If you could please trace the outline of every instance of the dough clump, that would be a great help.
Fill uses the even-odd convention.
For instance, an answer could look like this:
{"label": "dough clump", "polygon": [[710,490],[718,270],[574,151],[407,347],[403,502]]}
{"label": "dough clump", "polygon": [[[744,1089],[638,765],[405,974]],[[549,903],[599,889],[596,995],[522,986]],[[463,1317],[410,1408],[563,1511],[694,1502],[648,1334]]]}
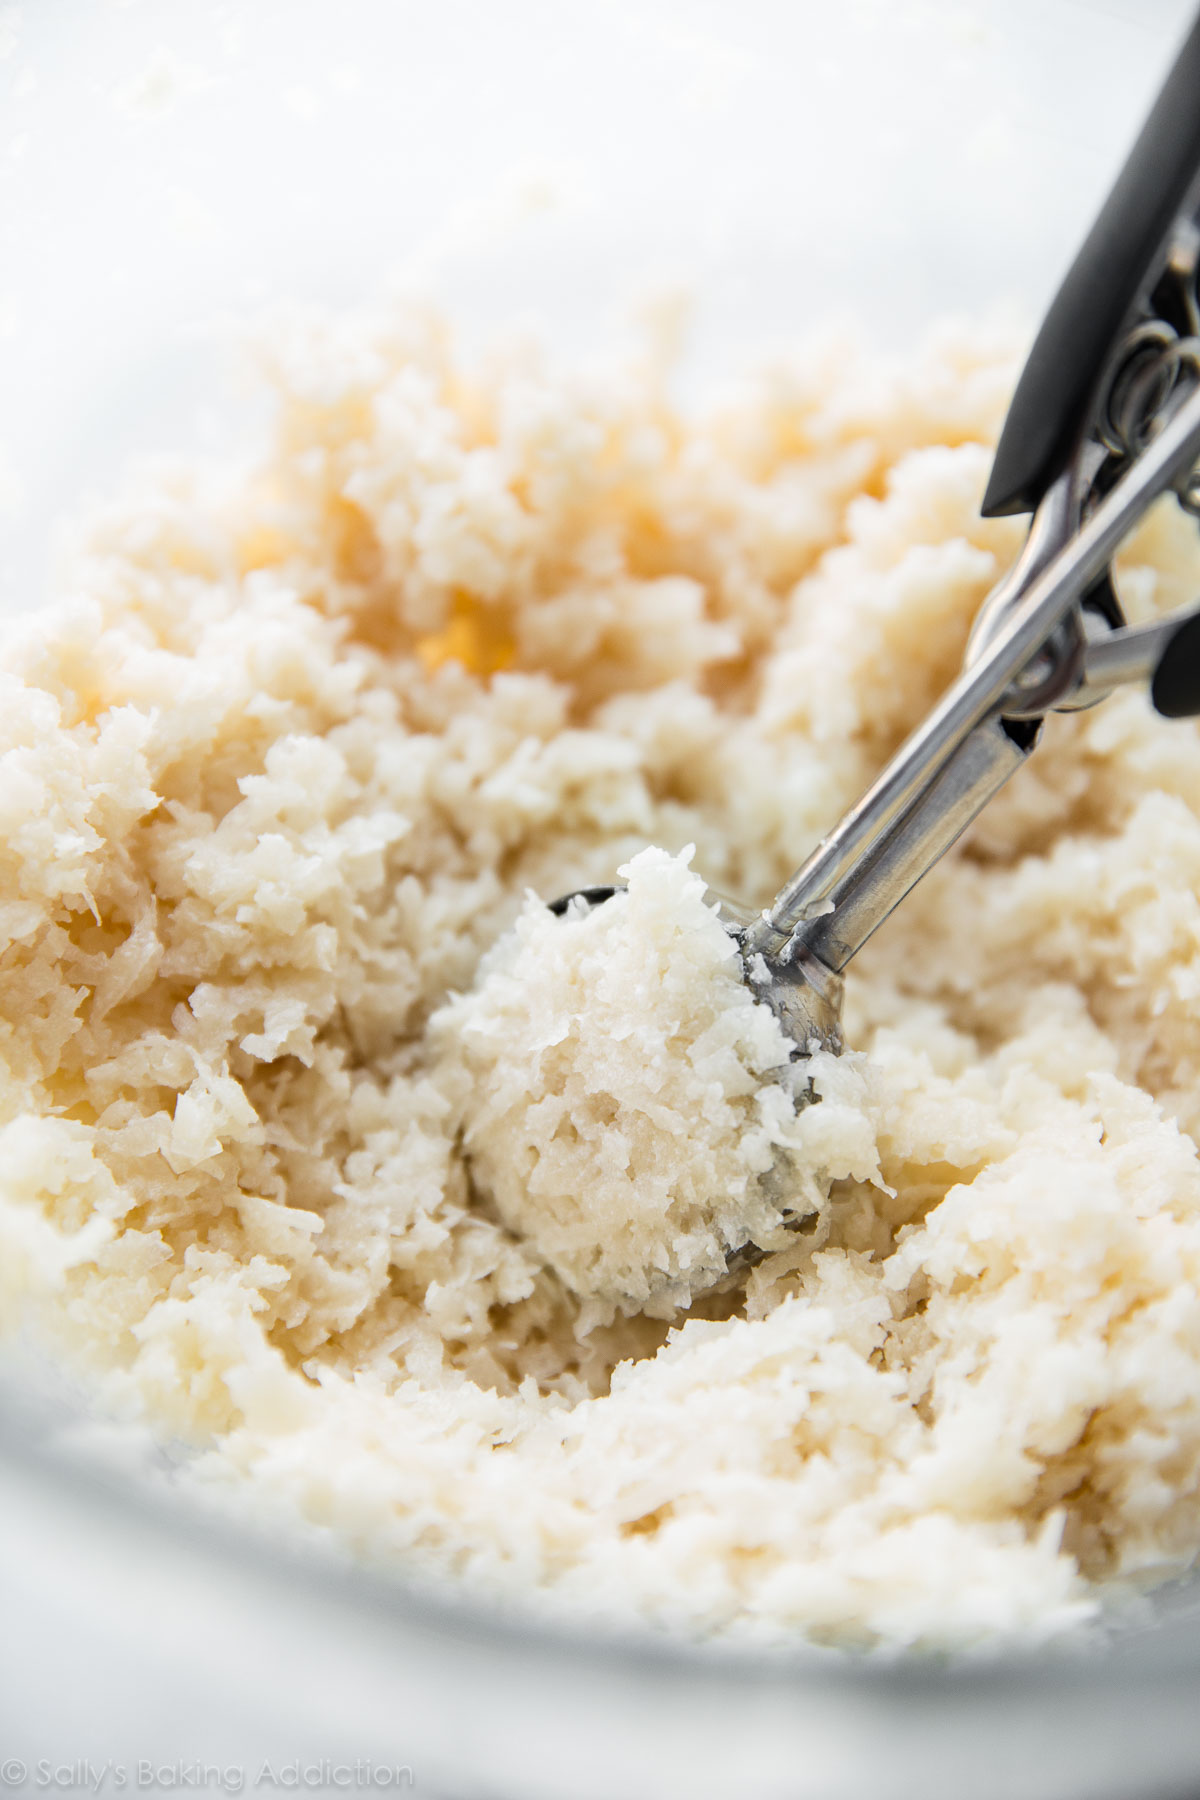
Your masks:
{"label": "dough clump", "polygon": [[502,1221],[580,1297],[669,1317],[725,1274],[730,1254],[746,1246],[778,1249],[789,1242],[777,1198],[786,1190],[789,1217],[816,1212],[820,1196],[785,1159],[805,1078],[774,1014],[745,984],[737,945],[705,898],[705,882],[688,868],[684,859],[650,847],[621,870],[629,884],[600,907],[577,902],[561,920],[534,896],[526,905],[512,934],[485,957],[476,989],[434,1016],[432,1031],[458,1060],[463,1142],[475,1181]]}
{"label": "dough clump", "polygon": [[[959,329],[893,361],[833,340],[780,361],[699,415],[677,406],[652,358],[563,373],[524,347],[466,361],[439,320],[413,310],[374,320],[280,323],[267,352],[278,417],[269,454],[244,468],[165,468],[90,526],[62,605],[7,632],[0,655],[0,1321],[52,1350],[113,1410],[192,1450],[189,1471],[272,1516],[315,1521],[364,1557],[555,1611],[766,1640],[949,1646],[1041,1639],[1095,1618],[1105,1599],[1189,1567],[1200,1540],[1200,730],[1157,718],[1140,692],[1050,722],[1030,764],[856,960],[847,985],[847,1056],[807,1062],[816,1103],[792,1107],[770,1023],[739,989],[697,881],[761,907],[953,678],[977,607],[1018,549],[1023,526],[977,512],[1017,361],[1011,345]],[[1128,547],[1118,577],[1134,620],[1192,597],[1200,571],[1194,524],[1163,507]],[[612,880],[630,866],[629,902],[553,926],[525,902]],[[657,1235],[673,1291],[656,1316],[624,1305]],[[741,1219],[760,1251],[709,1285]],[[559,1212],[575,1167],[586,1235]],[[766,1231],[755,1184],[797,1228]]]}

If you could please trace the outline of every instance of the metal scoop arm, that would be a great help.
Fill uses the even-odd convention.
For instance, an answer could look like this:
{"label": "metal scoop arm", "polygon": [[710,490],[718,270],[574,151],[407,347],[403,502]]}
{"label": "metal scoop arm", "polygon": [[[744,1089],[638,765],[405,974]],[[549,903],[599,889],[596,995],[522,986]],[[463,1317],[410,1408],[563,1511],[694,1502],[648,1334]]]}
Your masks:
{"label": "metal scoop arm", "polygon": [[[1001,723],[1024,675],[1097,577],[1155,497],[1187,479],[1200,454],[1200,391],[1197,387],[1061,551],[1034,573],[1016,600],[1007,600],[1006,616],[975,662],[969,665],[858,802],[787,883],[768,910],[743,934],[746,953],[786,962],[800,944],[838,972],[922,874],[931,866],[1016,768],[1031,745]],[[974,734],[978,734],[956,778],[949,772]],[[839,910],[852,913],[851,926],[833,925]]]}
{"label": "metal scoop arm", "polygon": [[1045,711],[1090,706],[1123,681],[1148,680],[1155,704],[1170,717],[1200,711],[1200,609],[1148,627],[1127,628],[1108,573],[1113,555],[1155,498],[1173,488],[1187,508],[1200,513],[1196,467],[1200,449],[1200,17],[1196,18],[1129,157],[1043,323],[1010,406],[983,504],[984,515],[1037,509],[1024,553],[980,611],[962,674],[858,802],[741,936],[747,966],[800,1042],[838,1043],[836,1011],[806,992],[796,964],[832,979],[1022,763],[1036,742]]}

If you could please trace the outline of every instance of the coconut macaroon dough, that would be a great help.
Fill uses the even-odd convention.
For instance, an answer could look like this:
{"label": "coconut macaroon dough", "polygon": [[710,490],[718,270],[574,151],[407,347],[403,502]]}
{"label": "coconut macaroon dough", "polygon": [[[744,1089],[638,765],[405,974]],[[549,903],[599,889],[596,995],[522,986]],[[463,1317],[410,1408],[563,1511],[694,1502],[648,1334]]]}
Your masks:
{"label": "coconut macaroon dough", "polygon": [[434,1015],[433,1038],[462,1065],[458,1104],[468,1165],[499,1217],[578,1295],[667,1318],[726,1273],[730,1253],[747,1245],[778,1250],[789,1242],[783,1220],[814,1214],[820,1205],[813,1172],[795,1164],[795,1100],[808,1079],[775,1015],[744,983],[740,954],[689,864],[692,847],[679,860],[649,848],[621,870],[629,885],[598,908],[576,900],[563,920],[531,898],[511,935],[485,957],[475,991]]}
{"label": "coconut macaroon dough", "polygon": [[[779,363],[700,417],[679,410],[652,360],[562,374],[521,348],[466,364],[437,320],[407,312],[377,322],[280,326],[269,350],[279,413],[270,451],[252,467],[162,471],[92,527],[62,606],[8,633],[0,658],[0,1321],[64,1360],[104,1409],[191,1450],[179,1479],[217,1484],[255,1512],[314,1521],[368,1559],[578,1616],[839,1645],[960,1645],[1043,1638],[1088,1622],[1113,1598],[1191,1564],[1200,1533],[1200,731],[1157,719],[1138,692],[1048,724],[1039,752],[857,958],[847,985],[847,1055],[807,1062],[815,1103],[794,1107],[780,1034],[737,974],[700,882],[762,906],[953,678],[978,604],[1019,547],[1021,523],[977,516],[1015,359],[985,336],[944,332],[905,362],[830,343]],[[1121,590],[1139,619],[1196,591],[1195,527],[1163,507],[1127,551]],[[583,917],[552,920],[540,904],[626,868],[630,894]]]}

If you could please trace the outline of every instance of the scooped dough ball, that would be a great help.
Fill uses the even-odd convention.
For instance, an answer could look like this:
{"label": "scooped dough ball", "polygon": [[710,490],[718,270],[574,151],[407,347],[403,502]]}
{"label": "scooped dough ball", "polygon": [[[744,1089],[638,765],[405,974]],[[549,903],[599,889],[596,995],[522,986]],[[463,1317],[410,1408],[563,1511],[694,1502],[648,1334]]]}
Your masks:
{"label": "scooped dough ball", "polygon": [[650,847],[622,869],[629,886],[596,908],[579,901],[561,918],[531,895],[512,932],[485,959],[474,991],[451,1002],[434,1021],[461,1110],[464,1143],[477,1187],[502,1220],[577,1294],[617,1308],[671,1311],[724,1275],[730,1253],[749,1243],[768,1249],[787,1242],[785,1219],[815,1211],[820,1195],[812,1174],[795,1163],[796,1095],[805,1088],[805,1071],[774,1015],[745,985],[738,948],[705,898],[705,882],[680,858]]}

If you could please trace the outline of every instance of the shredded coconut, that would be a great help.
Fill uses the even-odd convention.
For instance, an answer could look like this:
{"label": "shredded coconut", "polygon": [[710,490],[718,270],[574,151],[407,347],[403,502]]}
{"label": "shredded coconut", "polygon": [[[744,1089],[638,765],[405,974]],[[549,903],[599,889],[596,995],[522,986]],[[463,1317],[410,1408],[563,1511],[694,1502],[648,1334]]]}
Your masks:
{"label": "shredded coconut", "polygon": [[818,1189],[789,1155],[803,1075],[774,1013],[745,985],[739,950],[705,898],[704,881],[688,872],[691,846],[681,860],[648,848],[621,870],[629,884],[599,908],[578,904],[560,921],[535,897],[526,905],[513,934],[485,957],[477,990],[433,1016],[430,1034],[442,1050],[470,1170],[501,1220],[579,1296],[668,1318],[725,1274],[733,1250],[782,1248],[789,1242],[783,1219],[818,1211]]}
{"label": "shredded coconut", "polygon": [[[361,1553],[592,1616],[647,1617],[690,1630],[895,1646],[1047,1637],[1093,1616],[1108,1584],[1162,1579],[1196,1557],[1200,1519],[1200,734],[1131,694],[1048,726],[1044,748],[856,962],[848,985],[847,1056],[806,1062],[817,1103],[792,1107],[771,1020],[735,975],[699,878],[761,907],[953,676],[978,603],[1016,551],[1021,526],[977,513],[1014,366],[1007,346],[948,332],[903,364],[832,343],[779,366],[704,419],[682,416],[646,361],[588,376],[554,373],[525,351],[464,367],[438,322],[410,313],[379,324],[281,327],[271,346],[280,412],[272,456],[253,472],[169,472],[95,527],[69,602],[6,638],[0,682],[0,1311],[88,1374],[100,1403],[193,1446],[195,1472],[332,1528]],[[1199,559],[1183,515],[1158,513],[1129,552],[1123,587],[1138,618],[1193,592]],[[609,881],[628,863],[630,896],[564,921],[525,901]],[[628,1306],[656,1273],[662,1317]],[[756,1254],[720,1268],[744,1231]]]}

